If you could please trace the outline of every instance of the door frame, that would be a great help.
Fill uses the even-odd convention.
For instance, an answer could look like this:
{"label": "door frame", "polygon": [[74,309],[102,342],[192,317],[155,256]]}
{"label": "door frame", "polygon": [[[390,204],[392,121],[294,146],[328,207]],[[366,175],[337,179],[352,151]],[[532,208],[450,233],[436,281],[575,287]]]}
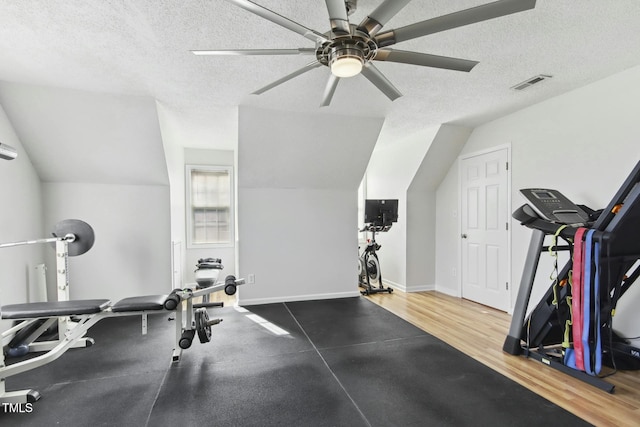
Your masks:
{"label": "door frame", "polygon": [[462,274],[463,270],[462,261],[462,243],[461,239],[462,231],[462,180],[463,176],[462,171],[462,161],[470,158],[479,156],[506,149],[508,166],[507,171],[507,198],[506,207],[509,211],[507,213],[508,222],[507,237],[507,268],[506,277],[509,279],[508,292],[509,303],[507,312],[512,315],[513,309],[514,281],[512,275],[512,230],[513,226],[511,218],[512,208],[512,172],[511,143],[506,143],[481,150],[463,154],[458,157],[458,204],[457,208],[458,216],[456,240],[457,238],[457,293],[458,297],[463,297],[462,286]]}

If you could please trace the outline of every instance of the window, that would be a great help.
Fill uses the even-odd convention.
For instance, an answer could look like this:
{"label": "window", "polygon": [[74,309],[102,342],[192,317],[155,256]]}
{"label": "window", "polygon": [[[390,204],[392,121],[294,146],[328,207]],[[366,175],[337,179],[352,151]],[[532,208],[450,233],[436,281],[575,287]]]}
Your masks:
{"label": "window", "polygon": [[233,246],[234,235],[233,230],[233,214],[232,210],[233,202],[232,168],[228,166],[199,166],[187,165],[186,170],[186,177],[188,189],[187,200],[187,239],[188,247],[202,247]]}

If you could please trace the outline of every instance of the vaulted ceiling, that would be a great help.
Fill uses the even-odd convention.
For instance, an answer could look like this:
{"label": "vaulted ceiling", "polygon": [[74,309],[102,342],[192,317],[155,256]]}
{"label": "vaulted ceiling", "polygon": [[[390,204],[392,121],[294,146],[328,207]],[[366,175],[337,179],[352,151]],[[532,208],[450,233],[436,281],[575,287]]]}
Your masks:
{"label": "vaulted ceiling", "polygon": [[[640,64],[640,3],[636,0],[538,0],[534,9],[422,37],[399,44],[394,48],[480,61],[470,73],[386,62],[375,65],[404,95],[392,102],[363,76],[341,79],[330,107],[318,107],[330,72],[326,67],[319,67],[258,96],[250,93],[304,66],[314,58],[306,56],[195,56],[189,51],[206,49],[287,48],[314,48],[312,41],[223,0],[31,0],[7,0],[0,3],[0,80],[63,88],[69,88],[117,94],[146,95],[156,99],[191,129],[214,129],[222,111],[241,105],[317,113],[321,121],[325,113],[358,116],[386,117],[379,143],[389,143],[426,127],[447,123],[473,127],[508,113]],[[331,28],[324,0],[255,0],[258,4],[322,34]],[[413,0],[383,27],[389,29],[489,3],[485,0]],[[357,24],[380,4],[382,0],[359,0],[350,21]],[[521,92],[509,88],[540,73],[554,77]]]}

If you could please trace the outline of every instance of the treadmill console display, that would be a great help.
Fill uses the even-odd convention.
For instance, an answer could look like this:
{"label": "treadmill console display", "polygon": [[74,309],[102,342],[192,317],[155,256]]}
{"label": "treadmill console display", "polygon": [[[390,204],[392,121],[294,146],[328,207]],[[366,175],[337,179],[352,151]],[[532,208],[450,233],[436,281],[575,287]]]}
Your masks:
{"label": "treadmill console display", "polygon": [[587,213],[556,190],[546,189],[521,189],[520,191],[527,200],[531,203],[531,207],[544,219],[555,222],[565,224],[579,224],[589,222],[589,217]]}
{"label": "treadmill console display", "polygon": [[549,191],[545,190],[544,191],[538,190],[532,190],[533,195],[540,199],[545,200],[557,200],[557,198],[554,194]]}

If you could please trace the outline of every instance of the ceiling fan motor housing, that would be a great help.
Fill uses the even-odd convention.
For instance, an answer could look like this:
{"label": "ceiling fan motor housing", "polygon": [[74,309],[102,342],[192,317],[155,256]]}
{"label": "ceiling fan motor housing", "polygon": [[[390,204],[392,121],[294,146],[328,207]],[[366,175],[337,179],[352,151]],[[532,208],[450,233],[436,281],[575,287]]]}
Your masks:
{"label": "ceiling fan motor housing", "polygon": [[336,60],[346,58],[353,58],[358,60],[362,63],[364,63],[365,55],[363,51],[360,46],[356,43],[353,44],[349,43],[345,43],[332,47],[330,51],[330,58],[329,62],[331,66]]}
{"label": "ceiling fan motor housing", "polygon": [[330,40],[323,43],[317,48],[316,53],[317,60],[322,64],[329,67],[339,59],[352,58],[358,60],[363,65],[374,58],[377,50],[377,46],[373,39],[359,32],[352,28],[353,34],[335,37]]}

